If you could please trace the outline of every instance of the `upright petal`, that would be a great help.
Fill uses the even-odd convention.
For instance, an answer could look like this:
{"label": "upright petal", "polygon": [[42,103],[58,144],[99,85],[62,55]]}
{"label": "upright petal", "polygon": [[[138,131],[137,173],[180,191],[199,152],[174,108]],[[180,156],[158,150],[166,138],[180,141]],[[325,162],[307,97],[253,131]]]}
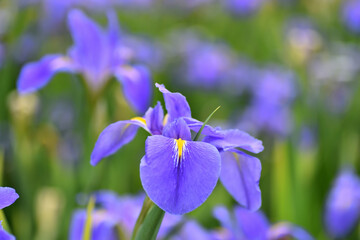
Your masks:
{"label": "upright petal", "polygon": [[171,122],[166,125],[163,131],[163,136],[176,139],[180,139],[180,138],[184,140],[191,140],[191,133],[189,128],[186,123],[182,118],[178,118]]}
{"label": "upright petal", "polygon": [[221,153],[222,162],[222,166],[220,178],[224,186],[227,190],[234,198],[237,202],[246,208],[250,210],[254,211],[260,208],[261,204],[261,192],[259,186],[259,182],[261,171],[261,165],[260,161],[256,158],[246,154],[239,151],[233,150],[235,151],[227,151]]}
{"label": "upright petal", "polygon": [[172,122],[174,119],[182,117],[191,117],[191,112],[190,107],[186,99],[182,94],[178,93],[173,93],[167,90],[164,86],[164,85],[156,83],[156,87],[162,92],[164,97],[166,109],[169,116],[169,122]]}
{"label": "upright petal", "polygon": [[121,121],[111,124],[107,127],[104,130],[100,135],[96,143],[91,156],[91,163],[94,167],[100,160],[113,154],[117,151],[123,146],[131,141],[135,136],[139,127],[143,128],[147,131],[149,131],[143,118],[134,118],[133,120]]}
{"label": "upright petal", "polygon": [[68,18],[68,23],[74,43],[74,45],[69,53],[79,67],[83,71],[88,82],[92,88],[96,89],[103,85],[111,70],[112,52],[111,45],[108,36],[98,24],[89,18],[81,11],[76,9],[70,11]]}
{"label": "upright petal", "polygon": [[123,88],[123,92],[127,100],[137,113],[143,114],[147,110],[151,103],[152,97],[152,82],[151,75],[149,71],[146,67],[139,65],[135,66],[123,66],[116,69],[115,74],[116,78],[122,83]]}
{"label": "upright petal", "polygon": [[0,209],[2,209],[14,203],[19,197],[20,196],[16,193],[15,189],[8,187],[0,187]]}
{"label": "upright petal", "polygon": [[269,229],[270,225],[267,219],[264,214],[260,211],[254,212],[244,209],[240,207],[236,207],[235,210],[235,216],[237,220],[239,228],[242,232],[244,237],[246,238],[243,239],[260,240],[267,240],[267,233]]}
{"label": "upright petal", "polygon": [[157,102],[157,105],[153,108],[149,108],[147,112],[145,113],[145,117],[147,124],[148,127],[152,135],[161,135],[163,130],[163,124],[164,114],[163,109],[160,102]]}
{"label": "upright petal", "polygon": [[216,185],[220,172],[220,157],[219,153],[215,147],[209,144],[201,142],[184,141],[180,151],[177,145],[177,140],[158,135],[148,137],[146,141],[146,156],[141,160],[140,171],[141,181],[145,191],[151,199],[161,208],[167,212],[174,214],[184,214],[193,210],[201,205],[211,193]]}
{"label": "upright petal", "polygon": [[0,223],[0,239],[3,240],[13,240],[17,239],[15,237],[4,230],[1,224],[1,220]]}
{"label": "upright petal", "polygon": [[25,65],[22,69],[19,76],[17,84],[17,88],[20,93],[28,93],[33,92],[45,86],[57,72],[64,71],[71,72],[76,71],[71,61],[67,58],[61,55],[47,55],[40,60],[36,62],[32,62]]}

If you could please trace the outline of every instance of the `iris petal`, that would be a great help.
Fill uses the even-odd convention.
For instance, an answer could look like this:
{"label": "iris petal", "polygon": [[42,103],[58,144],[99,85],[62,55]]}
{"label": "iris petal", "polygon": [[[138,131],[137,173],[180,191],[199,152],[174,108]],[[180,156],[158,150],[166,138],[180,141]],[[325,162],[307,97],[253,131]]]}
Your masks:
{"label": "iris petal", "polygon": [[113,154],[117,151],[123,146],[133,140],[137,132],[138,127],[142,127],[147,131],[149,131],[144,121],[141,121],[142,118],[134,118],[134,120],[121,121],[111,124],[103,130],[98,139],[91,155],[91,163],[94,167],[100,160]]}
{"label": "iris petal", "polygon": [[213,209],[213,214],[216,219],[220,222],[221,226],[230,230],[233,232],[236,232],[237,228],[234,226],[233,222],[234,222],[230,213],[226,207],[224,206],[218,206]]}
{"label": "iris petal", "polygon": [[235,210],[235,218],[236,218],[240,228],[245,238],[246,239],[267,240],[267,235],[270,225],[267,219],[263,213],[261,211],[253,212],[240,207],[236,207]]}
{"label": "iris petal", "polygon": [[113,50],[108,36],[95,21],[89,18],[81,11],[77,9],[69,11],[68,19],[68,23],[74,43],[74,45],[69,53],[71,57],[82,70],[84,73],[88,82],[93,89],[97,89],[104,84],[104,82],[107,78],[111,67],[112,55]]}
{"label": "iris petal", "polygon": [[216,185],[220,173],[221,163],[219,153],[215,147],[207,143],[199,142],[186,141],[183,147],[182,157],[178,163],[177,154],[176,140],[159,135],[149,137],[146,141],[146,156],[141,160],[140,171],[141,181],[145,191],[151,199],[161,208],[167,212],[174,214],[183,214],[191,211],[200,206],[207,198],[211,193]]}
{"label": "iris petal", "polygon": [[167,90],[162,84],[157,84],[156,82],[156,87],[163,93],[165,104],[166,109],[169,116],[168,122],[172,122],[174,119],[178,118],[183,117],[191,117],[191,112],[190,107],[186,99],[182,94],[178,93],[173,93]]}
{"label": "iris petal", "polygon": [[286,239],[290,237],[295,239],[302,240],[312,240],[314,239],[308,232],[301,228],[295,225],[287,223],[278,223],[278,224],[271,226],[271,227],[268,232],[268,239]]}
{"label": "iris petal", "polygon": [[152,84],[151,75],[147,68],[143,66],[138,65],[136,66],[124,66],[117,69],[115,73],[116,78],[122,83],[123,88],[123,92],[127,100],[137,113],[143,114],[147,110],[151,103],[152,95]]}
{"label": "iris petal", "polygon": [[325,226],[330,235],[335,238],[341,238],[345,236],[354,228],[356,224],[359,220],[360,214],[360,181],[359,177],[358,177],[351,168],[342,170],[336,179],[327,199],[325,207]]}
{"label": "iris petal", "polygon": [[180,138],[184,140],[191,140],[191,133],[189,128],[186,123],[182,118],[177,118],[179,119],[176,119],[172,122],[166,125],[163,131],[163,136],[165,136],[171,138],[178,139]]}
{"label": "iris petal", "polygon": [[233,152],[233,151],[221,152],[222,163],[222,167],[220,179],[224,186],[227,190],[234,198],[237,202],[248,209],[253,211],[259,209],[261,205],[261,192],[259,186],[259,182],[261,171],[261,165],[260,161],[256,158],[243,153],[239,151]]}
{"label": "iris petal", "polygon": [[157,105],[153,108],[149,108],[145,114],[145,118],[147,123],[147,125],[150,131],[153,135],[158,135],[162,134],[163,128],[163,124],[164,114],[163,109],[160,102],[157,102]]}
{"label": "iris petal", "polygon": [[2,209],[14,203],[19,197],[19,196],[13,188],[7,187],[0,187],[0,209]]}
{"label": "iris petal", "polygon": [[0,223],[0,239],[3,240],[15,240],[16,238],[12,235],[5,231],[1,225],[1,220]]}
{"label": "iris petal", "polygon": [[62,71],[73,72],[75,69],[73,65],[69,59],[61,55],[47,55],[40,60],[36,62],[32,62],[27,64],[22,68],[17,84],[17,88],[20,93],[29,93],[37,90],[45,86],[51,79],[56,73]]}
{"label": "iris petal", "polygon": [[[204,141],[210,143],[218,148],[226,151],[227,150],[238,147],[251,152],[256,153],[262,152],[264,148],[261,141],[253,137],[247,133],[238,129],[222,130],[218,127],[219,128],[214,128],[208,125],[206,125],[203,130],[201,134],[205,135]],[[202,122],[192,118],[184,118],[188,125],[190,129],[196,132],[200,130],[200,129],[203,124]]]}

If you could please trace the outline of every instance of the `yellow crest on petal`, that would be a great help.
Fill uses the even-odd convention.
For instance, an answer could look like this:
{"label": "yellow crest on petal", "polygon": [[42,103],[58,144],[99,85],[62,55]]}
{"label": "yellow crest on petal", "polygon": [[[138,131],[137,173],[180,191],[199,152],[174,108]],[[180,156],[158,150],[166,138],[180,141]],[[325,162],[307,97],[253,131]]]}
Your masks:
{"label": "yellow crest on petal", "polygon": [[177,139],[176,138],[176,142],[178,151],[178,157],[181,158],[183,152],[183,148],[185,144],[186,141],[181,139],[181,138]]}

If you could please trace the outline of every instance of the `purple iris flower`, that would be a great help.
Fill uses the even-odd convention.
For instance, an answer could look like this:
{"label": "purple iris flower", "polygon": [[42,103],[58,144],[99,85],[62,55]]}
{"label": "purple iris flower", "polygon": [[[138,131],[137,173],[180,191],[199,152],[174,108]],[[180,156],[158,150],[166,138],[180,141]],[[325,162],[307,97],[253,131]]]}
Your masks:
{"label": "purple iris flower", "polygon": [[360,180],[358,176],[350,169],[344,169],[338,176],[331,191],[330,192],[326,203],[325,214],[325,225],[328,232],[332,237],[339,238],[346,236],[354,227],[357,222],[358,222],[360,213]]}
{"label": "purple iris flower", "polygon": [[349,29],[355,33],[360,33],[360,1],[358,0],[348,0],[344,2],[342,10],[342,17],[345,24]]}
{"label": "purple iris flower", "polygon": [[160,103],[147,111],[143,117],[136,117],[130,120],[116,122],[108,126],[99,136],[91,156],[91,164],[96,165],[101,159],[114,153],[134,138],[139,127],[141,127],[151,134],[146,140],[145,153],[140,165],[140,175],[143,188],[152,201],[165,211],[174,214],[182,214],[192,211],[203,203],[211,193],[216,185],[219,177],[227,190],[238,202],[247,208],[255,210],[261,206],[261,192],[259,188],[259,182],[261,170],[261,164],[259,160],[237,149],[240,148],[257,154],[263,150],[262,142],[246,133],[236,129],[228,130],[223,130],[206,125],[202,133],[206,137],[201,141],[191,141],[191,130],[198,133],[203,123],[191,117],[190,107],[184,96],[179,93],[173,93],[169,91],[162,85],[156,84],[164,96],[167,113],[165,117]]}
{"label": "purple iris flower", "polygon": [[95,22],[90,19],[81,10],[71,10],[68,19],[69,28],[75,44],[69,50],[67,55],[55,54],[45,56],[39,61],[26,64],[23,68],[18,79],[17,88],[20,93],[27,93],[35,91],[45,86],[57,72],[82,73],[90,90],[95,93],[101,90],[113,74],[122,85],[125,97],[129,103],[137,112],[142,113],[146,111],[151,101],[151,95],[152,89],[150,73],[147,68],[141,65],[131,66],[117,54],[117,48],[121,47],[120,42],[118,24],[116,20],[116,16],[109,14],[109,28],[105,31]]}
{"label": "purple iris flower", "polygon": [[[14,203],[19,197],[19,196],[13,188],[5,187],[0,187],[0,210]],[[0,222],[0,239],[5,240],[15,240],[15,237],[5,231],[1,225],[1,220]]]}
{"label": "purple iris flower", "polygon": [[[105,239],[109,240],[128,239],[130,238],[138,216],[140,212],[144,198],[143,194],[136,196],[121,196],[109,191],[100,191],[95,194],[95,196],[97,207],[92,214],[92,239],[95,240]],[[85,209],[75,210],[72,219],[70,233],[70,240],[75,240],[82,239],[82,236],[87,215]],[[180,216],[166,214],[164,218],[163,223],[160,228],[158,236],[161,238],[167,234],[174,226],[180,222],[181,218]]]}
{"label": "purple iris flower", "polygon": [[295,225],[288,223],[280,223],[273,225],[271,225],[265,215],[260,211],[253,212],[243,208],[239,207],[235,207],[234,212],[230,213],[224,206],[219,206],[214,209],[214,215],[219,221],[222,226],[226,232],[221,234],[220,240],[269,240],[277,240],[286,239],[290,237],[300,240],[314,240],[306,231],[299,227]]}

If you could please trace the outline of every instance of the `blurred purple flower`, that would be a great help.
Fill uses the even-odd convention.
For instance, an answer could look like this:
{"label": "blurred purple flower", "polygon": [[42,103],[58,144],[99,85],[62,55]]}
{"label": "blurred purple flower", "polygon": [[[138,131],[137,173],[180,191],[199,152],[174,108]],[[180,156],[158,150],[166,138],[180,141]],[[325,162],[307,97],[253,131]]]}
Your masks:
{"label": "blurred purple flower", "polygon": [[122,37],[122,42],[121,47],[117,48],[117,53],[120,57],[120,58],[124,59],[129,62],[141,62],[154,69],[160,68],[163,63],[163,58],[161,48],[154,42],[149,39],[142,37],[137,37],[130,35],[126,35]]}
{"label": "blurred purple flower", "polygon": [[287,135],[291,131],[292,125],[291,104],[296,95],[296,91],[294,77],[291,73],[278,68],[266,68],[268,69],[261,70],[257,78],[253,83],[252,88],[253,97],[250,105],[243,115],[241,124],[239,125],[251,132],[257,132],[262,131],[283,136]]}
{"label": "blurred purple flower", "polygon": [[335,181],[333,187],[330,192],[326,203],[325,212],[325,225],[328,232],[332,237],[337,238],[341,238],[346,236],[355,226],[359,219],[360,211],[360,180],[358,176],[350,169],[346,169],[341,171]]}
{"label": "blurred purple flower", "polygon": [[222,240],[233,240],[237,239],[244,240],[278,240],[290,238],[294,238],[298,240],[314,240],[306,231],[299,227],[289,223],[279,223],[271,226],[266,217],[261,211],[253,212],[243,208],[239,207],[235,207],[233,214],[229,212],[224,206],[219,206],[214,209],[214,215],[219,221],[222,227],[225,228],[226,232],[225,234],[223,233],[220,238]]}
{"label": "blurred purple flower", "polygon": [[225,47],[216,46],[209,44],[203,44],[200,46],[196,47],[196,49],[190,49],[187,53],[186,67],[186,71],[185,76],[190,83],[200,86],[204,87],[213,88],[219,86],[225,74],[230,68],[231,64],[231,60],[230,53]]}
{"label": "blurred purple flower", "polygon": [[250,15],[254,13],[260,8],[264,1],[265,0],[225,0],[223,4],[228,11],[236,15],[242,16],[246,16]]}
{"label": "blurred purple flower", "polygon": [[138,65],[134,66],[129,66],[127,62],[120,58],[116,54],[116,48],[120,46],[119,31],[115,15],[109,13],[109,27],[106,32],[95,22],[88,18],[84,13],[79,10],[72,10],[69,14],[68,23],[75,45],[69,49],[67,56],[56,54],[44,56],[40,61],[26,64],[23,68],[20,74],[17,87],[20,93],[27,93],[35,91],[46,85],[57,72],[81,73],[84,77],[90,89],[95,92],[100,91],[113,74],[121,84],[122,82],[125,97],[133,108],[139,113],[143,113],[148,107],[151,101],[151,77],[149,71],[143,66]]}
{"label": "blurred purple flower", "polygon": [[208,231],[201,226],[194,220],[190,220],[185,222],[178,234],[177,234],[170,239],[173,240],[194,240],[192,239],[201,240],[219,240],[216,235],[215,233]]}
{"label": "blurred purple flower", "polygon": [[342,12],[342,18],[345,24],[352,32],[356,33],[360,33],[360,1],[358,0],[348,0],[343,3]]}
{"label": "blurred purple flower", "polygon": [[58,147],[58,151],[60,159],[64,162],[64,164],[71,167],[79,163],[82,156],[83,150],[83,141],[82,141],[80,136],[75,133],[70,132],[65,134],[61,138]]}
{"label": "blurred purple flower", "polygon": [[[231,68],[234,60],[230,50],[225,44],[217,44],[204,41],[199,38],[197,34],[184,32],[185,33],[180,33],[182,41],[178,43],[180,47],[177,51],[184,60],[184,67],[179,71],[185,72],[185,77],[189,84],[202,87],[203,88],[213,89],[221,86],[226,74]],[[178,39],[174,40],[178,42]]]}
{"label": "blurred purple flower", "polygon": [[[0,187],[0,210],[11,205],[12,204],[19,198],[19,196],[13,188],[7,187]],[[5,240],[15,240],[15,237],[5,231],[2,226],[0,220],[0,239]]]}
{"label": "blurred purple flower", "polygon": [[310,89],[313,97],[318,97],[319,100],[310,99],[310,104],[315,101],[323,100],[325,107],[333,113],[338,114],[346,111],[349,101],[356,88],[356,82],[355,80],[359,72],[360,68],[357,62],[360,61],[360,51],[356,46],[339,44],[335,44],[330,50],[329,52],[324,52],[316,56],[309,62],[308,71],[312,86]]}
{"label": "blurred purple flower", "polygon": [[[136,222],[138,216],[141,210],[141,207],[144,199],[144,195],[132,196],[121,196],[109,191],[102,191],[95,193],[96,202],[98,207],[92,213],[93,222],[92,227],[92,240],[98,240],[102,239],[113,240],[123,239],[121,238],[129,239]],[[82,239],[82,236],[86,219],[86,210],[82,209],[74,212],[71,224],[70,233],[70,240],[75,240]],[[164,218],[163,223],[160,228],[158,237],[160,238],[166,235],[174,226],[180,222],[181,217],[168,214],[166,214]]]}
{"label": "blurred purple flower", "polygon": [[[246,133],[236,129],[230,130],[223,130],[206,125],[202,133],[206,137],[201,141],[191,141],[191,131],[198,132],[203,123],[191,117],[191,111],[185,97],[179,93],[173,93],[169,91],[162,85],[156,85],[163,94],[166,108],[168,113],[166,117],[159,102],[155,108],[149,108],[144,117],[136,117],[130,120],[117,122],[110,125],[100,134],[91,156],[91,164],[95,165],[103,158],[113,154],[135,137],[138,127],[141,127],[154,136],[148,137],[146,141],[145,154],[140,165],[140,176],[145,191],[151,199],[161,208],[168,212],[176,214],[183,214],[193,210],[202,204],[211,193],[215,186],[219,177],[230,194],[241,204],[250,209],[255,210],[261,206],[261,193],[258,185],[261,171],[261,164],[258,159],[236,149],[238,147],[257,154],[263,150],[262,142]],[[220,173],[220,165],[222,165],[222,169]]]}
{"label": "blurred purple flower", "polygon": [[292,18],[286,26],[285,32],[285,36],[287,41],[290,48],[290,53],[294,60],[302,63],[306,63],[312,53],[321,48],[323,41],[322,37],[319,32],[311,21],[305,18]]}

